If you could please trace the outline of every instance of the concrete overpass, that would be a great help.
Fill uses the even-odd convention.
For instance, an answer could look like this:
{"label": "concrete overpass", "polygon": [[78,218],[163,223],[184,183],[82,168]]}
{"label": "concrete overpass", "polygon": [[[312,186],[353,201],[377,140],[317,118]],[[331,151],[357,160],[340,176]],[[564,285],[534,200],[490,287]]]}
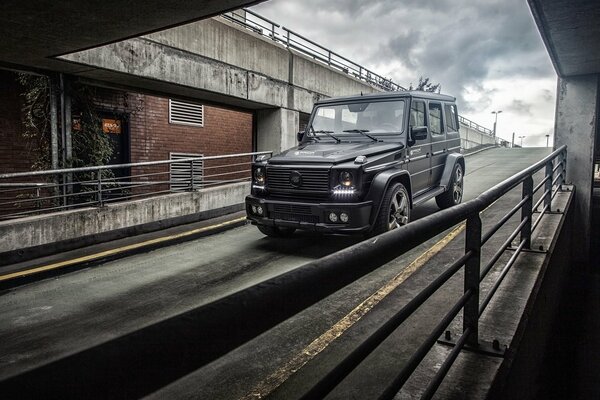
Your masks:
{"label": "concrete overpass", "polygon": [[[11,326],[5,332],[5,336],[22,340],[23,347],[16,346],[14,352],[4,352],[11,355],[6,360],[12,365],[21,365],[26,371],[38,368],[48,368],[52,370],[52,363],[59,359],[72,357],[74,348],[86,351],[98,345],[100,350],[108,348],[102,346],[121,336],[136,332],[146,333],[147,321],[139,321],[141,326],[133,324],[123,328],[123,323],[132,322],[128,315],[119,315],[117,311],[124,310],[122,301],[131,298],[139,301],[140,307],[136,315],[143,315],[147,312],[157,311],[145,305],[149,298],[157,300],[158,305],[174,305],[175,309],[165,313],[177,313],[188,306],[194,308],[194,304],[177,302],[186,298],[180,291],[182,280],[190,285],[189,290],[195,293],[198,287],[194,285],[198,273],[202,277],[207,277],[204,270],[189,270],[179,271],[183,277],[175,277],[175,279],[165,276],[164,263],[157,263],[158,268],[151,274],[145,275],[142,281],[136,281],[138,291],[128,287],[111,292],[106,290],[116,280],[124,280],[119,276],[104,276],[108,284],[94,293],[95,288],[90,289],[90,295],[83,302],[73,303],[73,296],[61,297],[59,295],[70,292],[61,288],[44,286],[52,281],[41,282],[28,288],[33,290],[29,293],[21,292],[23,297],[14,301],[10,300],[8,296],[2,296],[6,306],[12,311],[2,314],[11,316]],[[556,299],[562,286],[556,282],[569,282],[569,268],[574,269],[582,265],[594,268],[595,262],[589,258],[590,238],[593,228],[591,222],[593,214],[592,204],[593,187],[591,183],[593,176],[593,166],[597,155],[596,146],[596,138],[598,122],[597,111],[598,75],[600,71],[595,64],[599,41],[594,23],[594,16],[599,8],[590,2],[530,1],[531,7],[560,74],[560,90],[557,108],[557,122],[556,143],[567,142],[570,147],[569,157],[568,180],[582,185],[582,190],[577,185],[577,191],[574,197],[573,218],[572,223],[577,227],[573,231],[573,243],[582,244],[583,251],[574,251],[570,242],[563,238],[561,250],[568,249],[572,251],[574,257],[583,260],[583,264],[569,262],[570,251],[561,251],[556,253],[565,257],[557,269],[547,270],[554,271],[553,280],[554,286],[541,297],[552,300]],[[226,255],[224,259],[210,260],[218,271],[227,273],[225,266],[230,265],[232,261],[247,257],[252,258],[257,264],[266,265],[265,274],[270,274],[274,272],[270,257],[266,256],[261,250],[275,251],[274,259],[281,258],[281,252],[291,254],[292,258],[300,256],[293,251],[299,247],[296,243],[282,249],[279,245],[259,243],[255,247],[256,252],[242,252],[238,254]],[[108,326],[108,331],[101,332],[87,344],[80,342],[81,347],[73,347],[72,337],[62,335],[71,331],[73,321],[78,322],[81,315],[92,316],[90,320],[81,320],[83,330],[97,327]],[[48,353],[40,352],[42,359],[25,354],[19,349],[35,350],[46,346],[46,337],[36,337],[35,333],[42,332],[49,326],[61,328],[56,332],[58,339],[67,338],[58,344],[47,359]],[[155,386],[152,390],[164,390],[161,394],[178,393],[185,395],[195,377],[192,375],[180,381],[174,381],[168,386]],[[593,330],[587,331],[597,320],[591,319],[592,323],[583,327],[578,333],[584,338],[580,343],[586,346],[584,354],[599,354],[593,350],[596,342]],[[210,286],[224,282],[223,276],[213,276],[214,279],[208,279],[210,288],[206,298],[210,301],[232,289],[227,283],[224,287]],[[597,316],[598,296],[591,295],[591,303],[566,309],[572,314],[582,313],[586,316]],[[54,315],[47,305],[34,301],[40,298],[39,293],[53,293],[59,296],[53,304],[72,309],[62,314],[60,307]],[[82,293],[79,282],[84,281],[93,282],[98,280],[97,276],[89,275],[75,274],[67,278],[75,280],[74,286],[69,285],[69,289],[78,294]],[[572,369],[587,369],[592,372],[596,371],[594,360],[590,361],[583,356],[578,356]],[[574,33],[577,38],[589,36],[589,40],[582,41],[584,51],[571,53],[572,49],[577,48],[576,44],[568,37]],[[197,261],[198,248],[207,252],[215,246],[201,244],[191,249],[193,255],[187,259],[193,264]],[[558,345],[567,347],[571,350],[577,349],[573,336],[560,336],[571,342],[559,341]],[[250,264],[245,263],[240,273],[244,285],[256,278],[245,274]],[[221,370],[232,370],[228,366],[237,365],[218,360],[208,368],[221,367]],[[164,297],[156,299],[157,288],[168,287],[174,290]],[[163,255],[159,259],[155,253],[140,261],[145,266],[151,259],[169,260],[171,255]],[[556,302],[541,307],[542,313],[550,317]],[[546,323],[535,327],[548,336],[550,323],[546,319]],[[587,286],[577,286],[574,295],[589,294]],[[316,256],[324,255],[319,251],[324,244],[318,241],[313,246]],[[219,376],[215,376],[214,387],[222,390],[223,384]],[[29,300],[32,307],[26,312],[18,309],[17,304],[27,305]],[[256,365],[254,355],[249,353],[248,365],[251,369]],[[457,396],[466,393],[451,387],[447,393]],[[575,323],[571,325],[574,329],[581,328],[581,320],[575,319]],[[238,247],[242,241],[238,235],[231,241]],[[262,353],[269,361],[275,358],[273,353]],[[8,378],[19,373],[17,368],[6,374]],[[300,325],[307,326],[304,314],[298,321]],[[564,17],[572,12],[576,15],[576,21]],[[116,301],[112,305],[102,300],[108,297]],[[524,293],[536,293],[537,282],[532,292],[530,286]],[[76,334],[75,341],[90,337]],[[123,272],[123,265],[113,267],[115,271]],[[228,390],[239,390],[239,386],[226,386]],[[166,309],[161,309],[153,317],[164,318],[160,313]],[[318,318],[323,316],[323,308],[316,311]],[[235,353],[233,362],[239,360],[240,353]],[[505,158],[500,165],[505,166],[510,165]],[[585,276],[593,282],[598,280],[593,276]],[[353,297],[353,293],[343,296],[346,300]],[[461,371],[468,369],[468,365],[461,364]],[[302,345],[295,344],[293,349],[302,349]],[[319,322],[308,325],[317,329]],[[28,324],[41,329],[27,329]],[[61,317],[65,317],[61,323],[55,324]],[[418,394],[418,382],[413,387]],[[526,358],[530,355],[529,350],[524,353]],[[233,379],[229,382],[240,382],[240,379]],[[490,186],[493,182],[487,180],[486,185]],[[428,280],[428,276],[423,276],[419,279]],[[134,279],[140,274],[133,272]],[[567,7],[570,13],[563,14]],[[463,379],[468,374],[457,377]],[[528,376],[520,376],[524,381]],[[529,264],[524,264],[523,269],[527,268]],[[470,365],[481,366],[476,362]],[[14,335],[20,331],[23,335]],[[267,346],[273,344],[267,340]],[[24,385],[19,387],[32,389]],[[3,341],[6,346],[10,341]],[[510,313],[509,309],[502,314]],[[333,313],[337,316],[344,313]],[[531,397],[529,392],[524,396]],[[567,45],[562,45],[563,39]],[[509,297],[515,294],[509,292]],[[181,319],[186,320],[186,314]],[[385,317],[381,315],[374,319]],[[569,70],[566,66],[574,67]],[[585,67],[578,70],[578,66]],[[93,311],[85,315],[88,310]],[[401,336],[399,342],[405,338]],[[583,364],[576,363],[583,360]],[[587,290],[578,290],[583,287]],[[173,337],[175,342],[178,337]],[[493,173],[498,169],[492,169]],[[564,380],[564,376],[558,376]],[[161,392],[155,395],[160,396]]]}
{"label": "concrete overpass", "polygon": [[7,0],[0,3],[0,34],[2,38],[2,46],[0,52],[0,65],[18,69],[49,70],[69,73],[78,69],[67,63],[57,60],[56,56],[94,47],[209,17],[230,10],[259,3],[260,0],[203,0],[197,1],[181,0],[170,1],[168,5],[158,1],[130,1],[125,8],[123,2],[110,0],[75,3],[68,1],[54,1],[50,0],[24,1]]}

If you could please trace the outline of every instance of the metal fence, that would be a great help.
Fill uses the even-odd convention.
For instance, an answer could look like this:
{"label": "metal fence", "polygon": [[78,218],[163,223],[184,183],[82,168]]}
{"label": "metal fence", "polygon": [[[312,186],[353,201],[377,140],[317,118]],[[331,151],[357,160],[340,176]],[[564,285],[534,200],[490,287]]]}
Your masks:
{"label": "metal fence", "polygon": [[252,157],[269,154],[273,152],[252,152],[246,153],[202,157],[178,158],[167,160],[111,165],[16,173],[0,174],[0,219],[12,219],[45,212],[59,211],[83,207],[100,207],[111,203],[185,191],[192,191],[221,185],[250,180]]}
{"label": "metal fence", "polygon": [[[202,306],[54,362],[43,365],[1,382],[8,393],[36,393],[40,386],[29,383],[42,381],[45,397],[63,397],[67,387],[71,396],[82,397],[90,393],[127,393],[132,397],[143,397],[208,364],[351,283],[444,231],[466,221],[466,244],[464,254],[448,265],[443,272],[343,358],[338,364],[330,366],[327,374],[303,395],[303,399],[323,398],[329,393],[435,293],[464,267],[464,288],[458,301],[448,306],[446,313],[431,332],[423,332],[425,339],[408,360],[398,367],[398,372],[379,398],[391,400],[407,381],[454,318],[463,309],[463,332],[425,390],[422,398],[431,399],[463,348],[479,343],[479,319],[523,250],[531,247],[531,236],[550,207],[553,197],[562,189],[566,168],[566,146],[563,146],[539,162],[493,187],[474,199],[431,215],[379,236],[376,240],[367,240]],[[513,208],[484,233],[480,214],[493,203],[522,184],[522,197]],[[501,238],[502,244],[491,258],[483,263],[481,249],[514,216],[520,216],[518,226],[506,237]],[[480,293],[480,285],[492,270],[499,273],[487,293]],[[501,257],[510,248],[514,251],[505,264],[496,266]],[[539,170],[544,170],[544,177],[534,185]],[[518,238],[518,246],[511,247],[513,240]],[[538,201],[533,196],[541,190]],[[87,368],[71,368],[85,364]],[[534,210],[539,211],[534,220]],[[201,331],[202,341],[197,340]]]}
{"label": "metal fence", "polygon": [[390,79],[383,77],[364,67],[299,34],[284,27],[248,9],[231,11],[220,16],[249,30],[272,40],[322,63],[383,90],[407,90],[395,83]]}
{"label": "metal fence", "polygon": [[469,127],[487,135],[492,136],[493,136],[493,131],[478,124],[466,118],[459,115],[459,122]]}

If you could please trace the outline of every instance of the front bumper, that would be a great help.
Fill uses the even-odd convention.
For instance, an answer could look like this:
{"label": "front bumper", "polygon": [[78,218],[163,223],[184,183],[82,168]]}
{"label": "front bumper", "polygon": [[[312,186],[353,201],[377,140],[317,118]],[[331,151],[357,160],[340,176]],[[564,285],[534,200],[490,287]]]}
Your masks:
{"label": "front bumper", "polygon": [[[310,203],[275,200],[269,200],[249,195],[245,199],[247,218],[254,224],[281,227],[288,227],[305,230],[333,233],[357,233],[364,232],[370,229],[370,219],[373,203],[369,201],[357,203]],[[337,222],[333,223],[329,221],[328,216],[332,211],[338,215],[343,212],[349,215],[348,223]],[[263,216],[258,215],[251,210],[253,205],[263,207]]]}

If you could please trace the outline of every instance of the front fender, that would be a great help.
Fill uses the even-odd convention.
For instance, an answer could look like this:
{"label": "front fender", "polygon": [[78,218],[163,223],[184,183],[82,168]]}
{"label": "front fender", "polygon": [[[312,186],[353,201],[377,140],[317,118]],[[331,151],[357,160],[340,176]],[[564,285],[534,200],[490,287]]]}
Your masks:
{"label": "front fender", "polygon": [[409,187],[406,187],[410,195],[410,203],[412,208],[412,192],[410,175],[407,170],[392,169],[390,170],[383,171],[376,175],[371,183],[370,188],[365,199],[373,202],[373,211],[371,215],[370,222],[372,224],[378,214],[382,204],[384,195],[388,188],[392,182],[401,181],[407,186],[407,182]]}
{"label": "front fender", "polygon": [[465,172],[465,168],[464,155],[457,153],[453,153],[448,155],[446,161],[444,169],[440,183],[440,186],[442,186],[446,189],[449,187],[452,174],[455,164],[462,161],[463,171],[463,177]]}

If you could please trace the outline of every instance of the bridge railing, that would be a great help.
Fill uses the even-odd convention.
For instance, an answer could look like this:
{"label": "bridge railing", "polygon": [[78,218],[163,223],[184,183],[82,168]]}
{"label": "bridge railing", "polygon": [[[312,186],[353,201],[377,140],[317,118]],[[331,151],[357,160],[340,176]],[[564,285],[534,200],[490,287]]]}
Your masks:
{"label": "bridge railing", "polygon": [[[31,370],[1,382],[8,393],[27,393],[40,386],[29,383],[43,380],[46,397],[64,397],[65,387],[72,394],[106,393],[106,387],[118,388],[119,393],[127,392],[133,397],[143,397],[207,365],[289,318],[446,230],[466,222],[466,242],[464,254],[445,267],[444,271],[350,352],[336,365],[330,366],[328,372],[302,395],[303,399],[324,398],[389,336],[452,277],[464,268],[464,289],[459,300],[451,305],[432,331],[422,333],[427,337],[404,364],[379,398],[391,400],[413,373],[457,314],[463,309],[463,330],[450,352],[425,390],[422,398],[429,399],[433,396],[462,349],[468,346],[479,347],[479,321],[495,293],[523,250],[531,247],[531,236],[550,207],[553,197],[562,189],[566,168],[566,146],[562,146],[544,159],[493,187],[474,199],[431,215],[381,235],[374,240],[367,240],[176,316],[168,318],[142,329]],[[481,212],[519,185],[522,185],[522,196],[515,206],[486,232],[482,230]],[[519,225],[505,239],[492,258],[483,262],[480,249],[514,216],[520,212]],[[516,238],[519,242],[510,258],[502,267],[489,291],[483,297],[479,286]],[[544,177],[534,186],[534,178],[541,169]],[[543,194],[534,203],[534,195],[541,190]],[[534,210],[539,208],[538,216],[534,220]],[[71,367],[85,364],[86,368]]]}
{"label": "bridge railing", "polygon": [[478,124],[464,117],[459,115],[459,122],[462,123],[467,126],[480,132],[490,136],[493,136],[493,131]]}
{"label": "bridge railing", "polygon": [[248,9],[231,11],[221,15],[223,18],[240,25],[253,32],[261,35],[309,57],[328,66],[336,69],[341,72],[345,73],[376,87],[387,91],[406,90],[403,87],[395,83],[390,79],[381,76],[374,72],[303,36],[276,23]]}
{"label": "bridge railing", "polygon": [[100,207],[112,203],[174,193],[194,191],[211,187],[250,180],[251,166],[254,157],[270,154],[273,152],[252,152],[202,157],[187,157],[183,155],[166,160],[76,168],[0,174],[0,220],[18,218],[35,214],[67,210],[84,207]]}
{"label": "bridge railing", "polygon": [[[392,400],[413,373],[459,312],[463,309],[463,330],[454,347],[426,389],[423,398],[430,400],[464,347],[480,348],[479,321],[497,290],[523,250],[531,248],[531,237],[546,213],[550,211],[552,200],[562,188],[566,171],[566,146],[562,146],[540,161],[486,191],[474,199],[431,215],[381,235],[375,240],[367,240],[273,278],[198,309],[186,316],[205,331],[212,332],[216,341],[204,344],[211,349],[211,356],[203,360],[202,365],[215,359],[297,313],[305,309],[444,231],[462,224],[466,225],[465,232],[466,242],[464,254],[446,266],[443,272],[347,355],[301,397],[305,399],[324,398],[330,392],[451,278],[464,268],[464,291],[458,301],[450,307],[442,318],[405,365],[399,366],[399,372],[379,398]],[[486,232],[482,230],[481,212],[519,185],[523,186],[521,200]],[[515,214],[520,216],[518,226],[507,236],[489,260],[481,260],[481,249]],[[509,250],[514,251],[498,274],[489,291],[482,296],[480,286],[496,266],[502,255]],[[160,329],[175,330],[178,322],[173,321]],[[534,177],[542,169],[544,176],[534,186]],[[232,327],[253,327],[232,334]],[[501,351],[495,342],[489,346],[490,351]],[[185,354],[190,350],[183,346],[175,351]],[[199,368],[200,364],[185,367],[193,370]],[[536,202],[533,197],[543,191]],[[511,247],[516,238],[519,245]],[[263,310],[269,310],[268,319]],[[163,359],[158,363],[164,368]],[[222,341],[224,335],[230,340]]]}

